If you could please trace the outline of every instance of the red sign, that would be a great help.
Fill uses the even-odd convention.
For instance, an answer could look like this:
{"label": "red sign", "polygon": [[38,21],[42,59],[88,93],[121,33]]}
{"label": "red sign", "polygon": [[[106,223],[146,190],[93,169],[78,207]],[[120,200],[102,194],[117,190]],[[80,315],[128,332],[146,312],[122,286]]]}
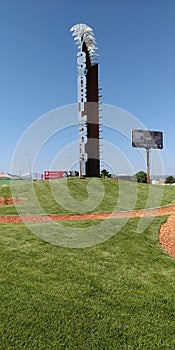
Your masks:
{"label": "red sign", "polygon": [[45,180],[58,179],[64,177],[65,171],[44,171],[44,178]]}

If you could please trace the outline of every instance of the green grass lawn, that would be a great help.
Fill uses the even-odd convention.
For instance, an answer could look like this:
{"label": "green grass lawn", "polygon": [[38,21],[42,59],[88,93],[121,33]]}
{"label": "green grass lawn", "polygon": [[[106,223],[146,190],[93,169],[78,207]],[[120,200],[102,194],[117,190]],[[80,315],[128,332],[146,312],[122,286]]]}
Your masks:
{"label": "green grass lawn", "polygon": [[175,261],[162,250],[158,243],[158,233],[160,225],[166,218],[155,218],[147,230],[141,234],[136,234],[137,219],[130,220],[122,230],[109,240],[94,247],[83,249],[68,249],[48,244],[35,236],[22,224],[10,225],[1,225],[1,244],[0,248],[1,264],[1,345],[1,350],[37,350],[78,349],[82,350],[151,349],[175,349],[174,331],[175,317],[175,295],[174,291],[175,277]]}
{"label": "green grass lawn", "polygon": [[[117,181],[113,179],[97,179],[94,185],[91,179],[68,178],[68,180],[63,179],[48,181],[28,182],[30,181],[11,181],[12,189],[12,195],[10,185],[7,184],[7,187],[3,187],[0,181],[0,197],[13,195],[16,198],[22,198],[26,201],[22,204],[17,205],[19,212],[25,214],[35,214],[39,213],[50,214],[78,213],[83,212],[105,212],[138,209],[149,208],[163,206],[175,203],[175,186],[163,186],[142,184],[124,181]],[[17,214],[16,206],[10,205],[5,206],[0,206],[0,215]],[[95,204],[91,209],[90,201]],[[88,191],[90,187],[90,193]],[[100,197],[98,195],[102,193]]]}
{"label": "green grass lawn", "polygon": [[[112,350],[175,349],[174,327],[175,323],[175,260],[163,251],[158,242],[158,234],[160,226],[167,217],[156,217],[142,233],[137,232],[138,223],[140,219],[130,219],[119,232],[108,240],[93,247],[78,249],[69,249],[50,244],[37,237],[23,224],[0,224],[0,326],[1,350]],[[54,210],[60,212],[68,211],[59,206],[52,197],[49,185],[42,182],[34,184],[38,199],[50,214]],[[103,202],[94,211],[108,211],[114,208],[119,189],[118,183],[111,180],[103,180],[106,192]],[[83,200],[88,198],[86,187],[88,180],[82,181],[80,185],[70,179],[69,184],[69,191],[73,197]],[[137,199],[135,207],[144,207],[149,195],[149,185],[139,185]],[[174,187],[166,186],[163,194],[161,205],[167,205],[174,202]],[[31,193],[27,184],[18,184],[23,198],[30,198]],[[87,222],[73,222],[63,223],[69,226],[86,226]],[[7,210],[12,211],[13,206],[2,206],[1,215]],[[77,186],[83,186],[78,194]],[[117,227],[119,220],[113,220]],[[49,197],[53,202],[49,203]],[[92,226],[97,223],[91,222]]]}

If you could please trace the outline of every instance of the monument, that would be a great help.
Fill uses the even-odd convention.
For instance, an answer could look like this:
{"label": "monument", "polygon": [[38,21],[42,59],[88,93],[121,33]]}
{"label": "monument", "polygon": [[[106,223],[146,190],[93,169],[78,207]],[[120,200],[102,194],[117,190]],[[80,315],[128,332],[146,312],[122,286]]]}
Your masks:
{"label": "monument", "polygon": [[79,145],[80,167],[80,176],[93,177],[100,177],[100,128],[99,117],[100,111],[99,107],[100,103],[100,96],[98,84],[98,67],[96,49],[96,43],[92,28],[84,24],[77,24],[70,29],[79,50],[77,54],[78,78],[78,111],[79,133]]}

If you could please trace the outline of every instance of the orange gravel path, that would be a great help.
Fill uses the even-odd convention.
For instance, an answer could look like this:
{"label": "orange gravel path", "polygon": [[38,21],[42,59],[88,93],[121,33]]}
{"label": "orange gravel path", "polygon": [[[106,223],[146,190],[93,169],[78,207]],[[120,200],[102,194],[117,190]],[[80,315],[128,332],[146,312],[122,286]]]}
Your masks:
{"label": "orange gravel path", "polygon": [[175,204],[161,208],[154,209],[134,210],[128,212],[124,211],[112,213],[104,213],[82,214],[78,214],[46,215],[28,215],[18,216],[16,215],[0,216],[0,223],[11,223],[32,222],[48,222],[54,220],[54,221],[69,220],[93,220],[100,219],[123,218],[129,218],[144,217],[157,216],[170,215],[166,222],[161,226],[159,234],[159,242],[165,251],[175,259]]}
{"label": "orange gravel path", "polygon": [[161,226],[159,234],[159,242],[163,248],[168,254],[174,258],[175,258],[175,213],[171,215],[170,215],[166,222],[163,224]]}

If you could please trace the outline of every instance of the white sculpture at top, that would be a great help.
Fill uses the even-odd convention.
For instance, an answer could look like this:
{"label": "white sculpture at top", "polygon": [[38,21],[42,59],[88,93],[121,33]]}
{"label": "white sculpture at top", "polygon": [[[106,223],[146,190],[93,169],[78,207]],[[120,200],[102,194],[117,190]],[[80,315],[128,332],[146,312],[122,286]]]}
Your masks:
{"label": "white sculpture at top", "polygon": [[85,43],[90,57],[91,62],[95,62],[93,61],[95,60],[97,55],[96,53],[97,45],[96,47],[96,42],[92,28],[88,26],[85,24],[76,24],[78,25],[74,25],[70,30],[72,32],[72,36],[74,36],[74,39],[79,49],[81,50],[82,48],[83,43]]}

